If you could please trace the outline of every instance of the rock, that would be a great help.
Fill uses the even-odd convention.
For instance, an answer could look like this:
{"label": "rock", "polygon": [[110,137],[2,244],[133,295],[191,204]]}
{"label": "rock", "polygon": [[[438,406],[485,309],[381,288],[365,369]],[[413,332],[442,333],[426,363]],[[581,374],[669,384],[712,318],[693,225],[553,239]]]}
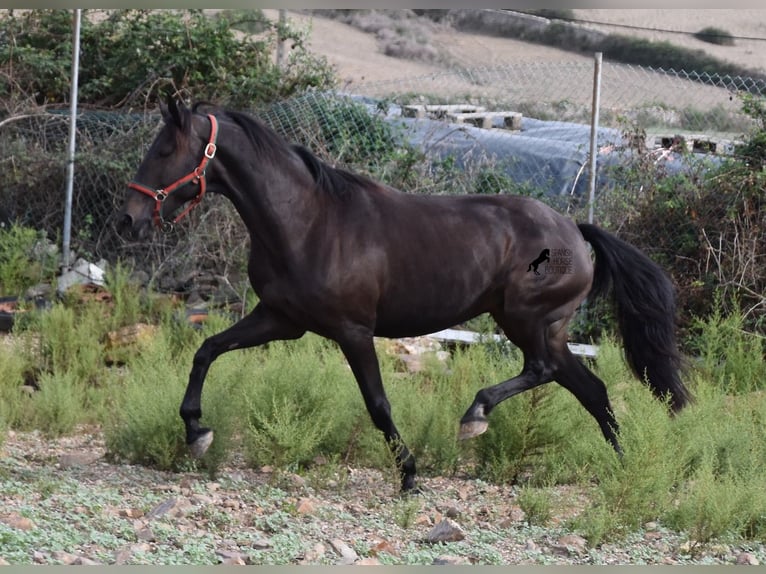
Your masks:
{"label": "rock", "polygon": [[358,554],[344,542],[338,539],[334,539],[329,542],[332,547],[341,557],[341,563],[347,565],[352,564],[358,560],[359,558]]}
{"label": "rock", "polygon": [[63,565],[73,565],[79,558],[78,556],[67,552],[61,551],[53,551],[51,554],[51,558],[57,562]]}
{"label": "rock", "polygon": [[94,566],[102,565],[102,563],[91,559],[86,557],[78,557],[78,558],[73,565]]}
{"label": "rock", "polygon": [[749,565],[756,566],[760,564],[759,560],[752,554],[748,552],[742,552],[737,556],[736,560],[736,564],[741,565]]}
{"label": "rock", "polygon": [[11,564],[4,559],[5,558],[0,557],[0,566],[6,566]]}
{"label": "rock", "polygon": [[37,528],[33,521],[14,512],[12,513],[0,515],[0,522],[12,528],[25,531],[29,531]]}
{"label": "rock", "polygon": [[580,536],[573,534],[571,534],[560,537],[557,544],[573,549],[575,552],[580,553],[584,552],[587,547],[587,540]]}
{"label": "rock", "polygon": [[146,514],[145,519],[149,521],[157,519],[167,514],[172,517],[176,518],[180,518],[186,515],[194,507],[190,500],[183,497],[174,497],[164,501],[153,508]]}
{"label": "rock", "polygon": [[431,517],[426,514],[419,514],[414,520],[414,524],[417,526],[431,526],[433,523]]}
{"label": "rock", "polygon": [[459,517],[461,515],[462,511],[461,507],[455,504],[449,504],[441,508],[441,512],[442,511],[446,517],[454,519]]}
{"label": "rock", "polygon": [[215,552],[219,559],[219,563],[225,565],[244,565],[248,564],[249,560],[247,556],[239,552],[233,551],[223,550],[219,550]]}
{"label": "rock", "polygon": [[90,465],[100,459],[101,455],[97,453],[81,452],[79,453],[73,453],[63,454],[58,457],[58,464],[61,469],[66,469]]}
{"label": "rock", "polygon": [[452,519],[446,518],[435,525],[428,534],[425,541],[432,543],[458,541],[465,539],[465,534],[461,526]]}
{"label": "rock", "polygon": [[374,566],[381,565],[381,562],[377,558],[371,557],[366,557],[368,558],[363,558],[354,563],[355,565],[362,566]]}
{"label": "rock", "polygon": [[303,515],[308,515],[313,514],[316,510],[315,504],[311,499],[305,498],[301,498],[298,502],[296,509],[296,513]]}
{"label": "rock", "polygon": [[272,548],[272,544],[270,540],[266,538],[258,538],[251,543],[251,548],[258,550],[264,550]]}
{"label": "rock", "polygon": [[385,553],[394,556],[399,556],[399,553],[396,549],[391,543],[386,540],[382,540],[370,549],[371,553],[375,556],[381,553]]}
{"label": "rock", "polygon": [[434,558],[432,564],[435,565],[445,565],[449,566],[456,565],[467,565],[471,562],[467,559],[462,557],[447,555],[442,555]]}
{"label": "rock", "polygon": [[152,542],[156,540],[154,532],[148,527],[143,527],[136,530],[136,536],[139,540],[147,542]]}
{"label": "rock", "polygon": [[133,544],[126,548],[122,548],[115,553],[114,564],[117,565],[122,565],[128,562],[134,555],[149,552],[151,549],[151,545],[145,542]]}
{"label": "rock", "polygon": [[302,558],[299,563],[302,564],[310,564],[315,563],[324,555],[326,551],[326,547],[321,543],[316,543],[310,550],[306,552]]}

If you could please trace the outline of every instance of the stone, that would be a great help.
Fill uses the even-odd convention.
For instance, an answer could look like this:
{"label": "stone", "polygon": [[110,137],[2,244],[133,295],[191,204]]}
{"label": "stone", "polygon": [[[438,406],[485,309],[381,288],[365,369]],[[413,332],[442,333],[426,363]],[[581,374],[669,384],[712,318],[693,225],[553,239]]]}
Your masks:
{"label": "stone", "polygon": [[101,454],[89,452],[81,452],[79,453],[71,453],[63,454],[58,457],[58,464],[61,469],[66,469],[80,467],[89,465],[97,461],[101,456]]}
{"label": "stone", "polygon": [[432,565],[444,565],[448,566],[459,565],[467,565],[471,563],[468,559],[461,557],[449,555],[443,555],[437,557],[433,559]]}
{"label": "stone", "polygon": [[426,540],[431,543],[459,541],[465,539],[465,533],[460,525],[450,518],[445,518],[434,526],[428,534]]}
{"label": "stone", "polygon": [[332,547],[341,557],[341,563],[347,565],[352,564],[360,558],[357,553],[343,541],[338,539],[334,539],[329,542]]}
{"label": "stone", "polygon": [[296,509],[296,513],[303,515],[308,515],[313,514],[316,510],[315,504],[311,499],[305,498],[301,498],[298,502]]}
{"label": "stone", "polygon": [[737,556],[736,560],[736,564],[741,565],[749,565],[756,566],[760,564],[759,560],[752,554],[748,552],[742,552]]}
{"label": "stone", "polygon": [[33,521],[14,512],[8,514],[0,515],[0,521],[10,527],[18,530],[29,531],[37,528]]}

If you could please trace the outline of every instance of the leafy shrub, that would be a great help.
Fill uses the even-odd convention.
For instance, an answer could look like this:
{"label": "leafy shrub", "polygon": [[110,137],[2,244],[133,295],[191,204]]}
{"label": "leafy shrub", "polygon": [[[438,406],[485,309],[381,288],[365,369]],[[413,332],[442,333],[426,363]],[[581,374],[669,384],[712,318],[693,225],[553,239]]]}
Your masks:
{"label": "leafy shrub", "polygon": [[244,390],[244,403],[246,407],[247,434],[244,440],[244,447],[249,463],[255,466],[271,464],[296,468],[304,465],[318,455],[344,452],[350,442],[356,419],[368,417],[351,374],[345,367],[341,354],[327,342],[314,336],[307,336],[296,342],[275,342],[269,346],[268,355],[260,365],[248,374],[248,383]]}
{"label": "leafy shrub", "polygon": [[[218,102],[241,108],[287,96],[309,87],[326,88],[335,84],[332,69],[323,58],[309,55],[302,35],[290,29],[282,31],[284,39],[292,42],[293,47],[283,68],[278,67],[272,55],[278,37],[276,27],[260,17],[269,31],[257,39],[236,37],[232,25],[242,24],[241,13],[227,13],[217,18],[208,17],[203,10],[153,10],[122,9],[105,11],[105,17],[93,18],[85,11],[81,26],[81,60],[79,91],[81,103],[102,106],[145,105],[156,100],[158,86],[168,85],[191,94],[193,98]],[[0,21],[0,29],[7,40],[0,42],[0,69],[4,72],[0,81],[0,94],[7,98],[23,95],[40,104],[62,104],[69,100],[72,35],[72,18],[70,10],[28,10],[8,13]]]}
{"label": "leafy shrub", "polygon": [[725,30],[712,26],[708,26],[695,33],[694,37],[702,41],[713,44],[728,46],[733,46],[735,42],[732,34]]}
{"label": "leafy shrub", "polygon": [[57,267],[57,260],[55,252],[51,250],[42,233],[28,227],[14,224],[9,227],[0,226],[0,296],[21,296],[30,287],[38,283],[53,280]]}
{"label": "leafy shrub", "polygon": [[720,296],[716,296],[710,313],[703,318],[695,318],[690,329],[689,348],[698,358],[698,367],[709,380],[713,381],[728,394],[744,394],[762,389],[766,383],[766,345],[761,334],[749,332],[745,329],[743,315],[736,301],[730,305],[731,311],[725,311]]}
{"label": "leafy shrub", "polygon": [[[183,422],[178,413],[188,380],[188,375],[194,354],[205,338],[229,325],[228,318],[211,314],[202,331],[196,331],[173,322],[164,322],[154,337],[153,344],[131,360],[127,367],[129,371],[115,398],[115,405],[119,405],[105,424],[104,433],[109,455],[116,459],[166,470],[177,470],[202,467],[212,476],[228,458],[234,444],[235,421],[242,419],[239,400],[241,376],[237,376],[240,366],[249,364],[239,356],[239,362],[225,355],[213,364],[206,380],[207,387],[213,387],[215,391],[203,395],[203,424],[214,428],[214,439],[208,451],[199,462],[192,460],[185,442]],[[179,339],[177,334],[179,330],[184,333]]]}

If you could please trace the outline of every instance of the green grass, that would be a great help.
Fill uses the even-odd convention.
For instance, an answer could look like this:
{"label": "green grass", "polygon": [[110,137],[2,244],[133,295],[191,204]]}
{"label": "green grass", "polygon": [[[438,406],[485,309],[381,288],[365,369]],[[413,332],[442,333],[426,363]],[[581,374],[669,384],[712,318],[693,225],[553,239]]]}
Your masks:
{"label": "green grass", "polygon": [[[446,476],[464,472],[489,482],[518,484],[520,505],[531,523],[545,524],[556,505],[551,490],[558,485],[575,485],[591,492],[588,504],[568,525],[594,544],[627,536],[650,521],[684,532],[701,544],[723,538],[762,540],[766,533],[766,491],[761,480],[766,462],[766,396],[763,391],[763,342],[741,331],[738,317],[718,314],[696,325],[694,347],[700,354],[683,375],[696,401],[674,418],[626,368],[619,343],[605,336],[591,368],[606,382],[618,422],[625,456],[620,460],[604,440],[596,423],[567,391],[553,383],[500,403],[489,416],[489,432],[471,441],[457,441],[458,421],[478,390],[518,374],[522,362],[517,351],[488,343],[455,350],[445,362],[428,356],[420,373],[403,372],[395,359],[380,348],[380,363],[395,422],[417,460],[420,474]],[[203,470],[214,476],[236,452],[242,453],[248,465],[300,473],[313,482],[342,488],[344,464],[382,469],[386,480],[398,482],[391,454],[366,411],[355,381],[337,345],[317,336],[224,354],[211,366],[202,395],[203,424],[216,430],[211,450],[199,461],[190,459],[178,411],[196,350],[205,338],[231,324],[228,314],[212,315],[200,331],[179,320],[171,305],[153,303],[117,277],[109,284],[126,298],[114,307],[111,318],[100,304],[65,301],[28,315],[13,335],[18,344],[0,346],[0,441],[7,429],[39,430],[49,437],[73,433],[80,424],[101,426],[111,459],[172,471]],[[106,332],[131,320],[156,323],[149,343],[127,348],[119,365],[104,359]],[[410,523],[410,507],[402,504],[397,521]],[[37,391],[21,390],[31,376]],[[313,464],[318,456],[333,462],[326,466]]]}

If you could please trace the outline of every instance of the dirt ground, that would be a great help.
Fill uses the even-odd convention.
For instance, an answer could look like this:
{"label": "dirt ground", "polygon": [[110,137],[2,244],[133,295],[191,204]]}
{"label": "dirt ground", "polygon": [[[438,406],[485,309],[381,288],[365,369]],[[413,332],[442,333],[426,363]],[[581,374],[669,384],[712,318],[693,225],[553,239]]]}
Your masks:
{"label": "dirt ground", "polygon": [[[713,56],[766,72],[766,10],[750,9],[575,9],[576,17],[593,23],[586,25],[606,32],[643,37],[656,41],[664,40],[683,47],[702,50]],[[366,33],[338,21],[288,11],[288,21],[299,29],[309,31],[309,46],[313,52],[324,55],[336,68],[342,81],[349,84],[381,81],[420,76],[445,70],[445,64],[431,64],[385,56],[374,34]],[[459,32],[445,27],[432,32],[432,44],[454,65],[479,67],[522,62],[575,62],[592,61],[591,57],[515,40]],[[692,34],[708,26],[713,26],[727,31],[737,38],[734,46],[718,46],[697,40]],[[278,10],[264,10],[268,17],[278,19]],[[650,28],[673,31],[665,32],[639,29]]]}

